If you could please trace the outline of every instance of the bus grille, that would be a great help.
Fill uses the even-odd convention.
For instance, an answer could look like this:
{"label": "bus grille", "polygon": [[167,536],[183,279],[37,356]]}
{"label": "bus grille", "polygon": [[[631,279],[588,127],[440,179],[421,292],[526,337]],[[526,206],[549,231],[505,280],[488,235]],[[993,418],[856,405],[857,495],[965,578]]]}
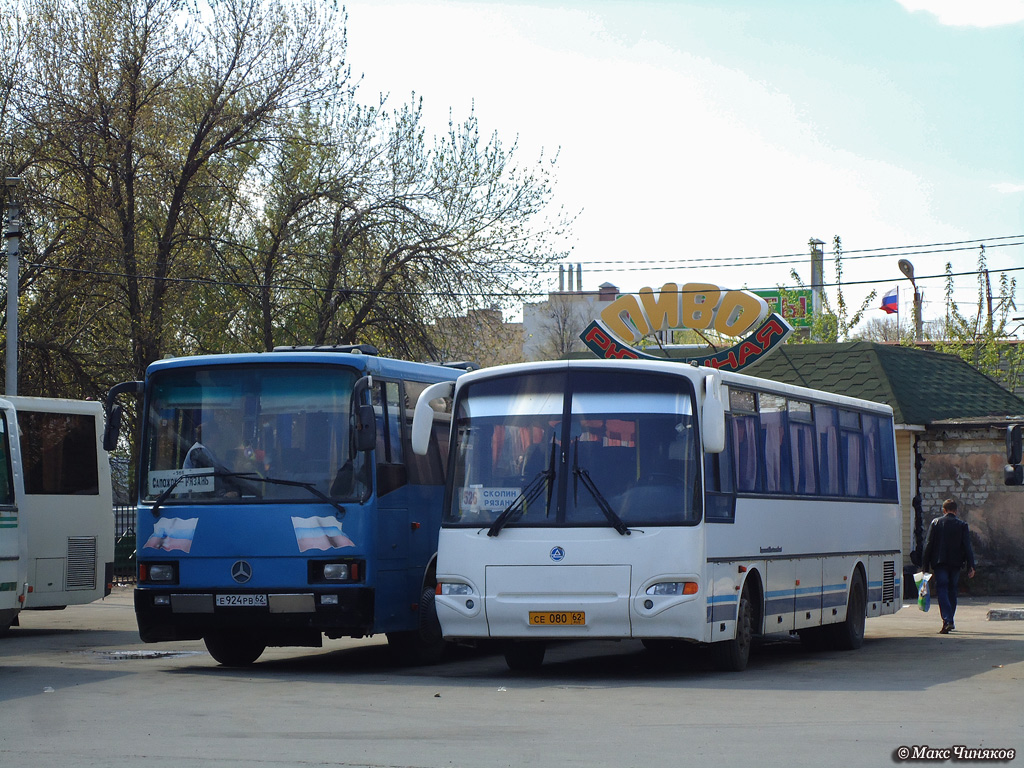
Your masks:
{"label": "bus grille", "polygon": [[66,590],[91,590],[96,589],[96,576],[97,544],[96,537],[70,537],[68,540]]}
{"label": "bus grille", "polygon": [[882,602],[885,603],[893,602],[895,598],[895,565],[894,561],[883,561],[883,568]]}

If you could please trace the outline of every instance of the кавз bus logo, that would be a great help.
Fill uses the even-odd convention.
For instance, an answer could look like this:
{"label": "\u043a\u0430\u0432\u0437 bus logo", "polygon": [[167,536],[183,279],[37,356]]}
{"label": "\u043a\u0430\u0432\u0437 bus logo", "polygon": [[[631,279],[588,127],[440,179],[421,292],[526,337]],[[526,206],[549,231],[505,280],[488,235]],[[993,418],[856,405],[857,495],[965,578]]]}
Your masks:
{"label": "\u043a\u0430\u0432\u0437 bus logo", "polygon": [[563,560],[565,556],[565,552],[563,548],[559,546],[555,546],[555,547],[551,549],[549,555],[552,560],[556,562]]}

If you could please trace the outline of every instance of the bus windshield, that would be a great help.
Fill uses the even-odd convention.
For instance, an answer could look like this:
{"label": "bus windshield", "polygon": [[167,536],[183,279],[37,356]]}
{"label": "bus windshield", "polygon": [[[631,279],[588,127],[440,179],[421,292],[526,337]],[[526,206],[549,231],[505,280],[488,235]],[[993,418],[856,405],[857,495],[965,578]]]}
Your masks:
{"label": "bus windshield", "polygon": [[581,371],[572,373],[558,372],[484,380],[465,386],[456,405],[456,438],[452,496],[444,521],[447,526],[487,526],[492,537],[506,527],[571,526],[608,526],[625,533],[628,526],[696,524],[701,518],[701,497],[692,390],[687,378],[615,371],[598,374]]}
{"label": "bus windshield", "polygon": [[221,503],[227,500],[321,502],[327,497],[335,501],[364,501],[371,488],[365,454],[353,451],[352,392],[358,373],[338,366],[267,367],[212,366],[204,368],[181,368],[157,372],[153,377],[144,439],[146,444],[141,484],[145,501],[204,503]]}

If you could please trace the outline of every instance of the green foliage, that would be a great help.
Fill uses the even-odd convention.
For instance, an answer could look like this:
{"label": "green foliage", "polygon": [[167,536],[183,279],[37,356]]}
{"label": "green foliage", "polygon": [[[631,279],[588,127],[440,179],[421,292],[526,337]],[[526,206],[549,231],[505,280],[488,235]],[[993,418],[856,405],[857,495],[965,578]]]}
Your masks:
{"label": "green foliage", "polygon": [[1016,280],[1001,272],[998,284],[998,304],[992,295],[990,277],[986,262],[985,246],[980,246],[978,261],[978,312],[972,317],[963,315],[953,297],[953,276],[951,263],[946,263],[945,299],[946,315],[936,347],[938,351],[956,355],[1013,392],[1024,384],[1024,345],[1008,343],[1010,334],[1011,312],[1017,309],[1014,300]]}

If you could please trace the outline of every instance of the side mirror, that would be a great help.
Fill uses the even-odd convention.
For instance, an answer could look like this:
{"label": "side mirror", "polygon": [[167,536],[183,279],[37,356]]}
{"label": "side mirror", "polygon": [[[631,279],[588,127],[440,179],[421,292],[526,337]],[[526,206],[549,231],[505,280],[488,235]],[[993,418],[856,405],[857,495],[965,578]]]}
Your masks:
{"label": "side mirror", "polygon": [[445,381],[431,385],[422,391],[417,401],[414,413],[411,436],[411,440],[413,452],[418,455],[424,455],[428,452],[434,417],[434,410],[430,404],[434,400],[453,396],[455,381]]}
{"label": "side mirror", "polygon": [[112,451],[116,448],[118,442],[123,411],[121,404],[115,404],[111,408],[106,420],[103,438],[103,449],[108,453]]}
{"label": "side mirror", "polygon": [[725,408],[722,399],[720,376],[710,374],[705,377],[705,395],[702,407],[702,413],[701,430],[703,446],[706,453],[720,453],[724,451],[726,438],[725,425]]}
{"label": "side mirror", "polygon": [[138,395],[143,395],[145,386],[143,381],[128,381],[116,385],[109,390],[105,402],[106,421],[103,439],[103,447],[108,453],[116,448],[118,441],[123,410],[120,404],[115,402],[119,395],[126,392]]}
{"label": "side mirror", "polygon": [[369,404],[358,404],[356,408],[355,443],[356,451],[365,452],[373,450],[376,445],[376,421],[373,406]]}

